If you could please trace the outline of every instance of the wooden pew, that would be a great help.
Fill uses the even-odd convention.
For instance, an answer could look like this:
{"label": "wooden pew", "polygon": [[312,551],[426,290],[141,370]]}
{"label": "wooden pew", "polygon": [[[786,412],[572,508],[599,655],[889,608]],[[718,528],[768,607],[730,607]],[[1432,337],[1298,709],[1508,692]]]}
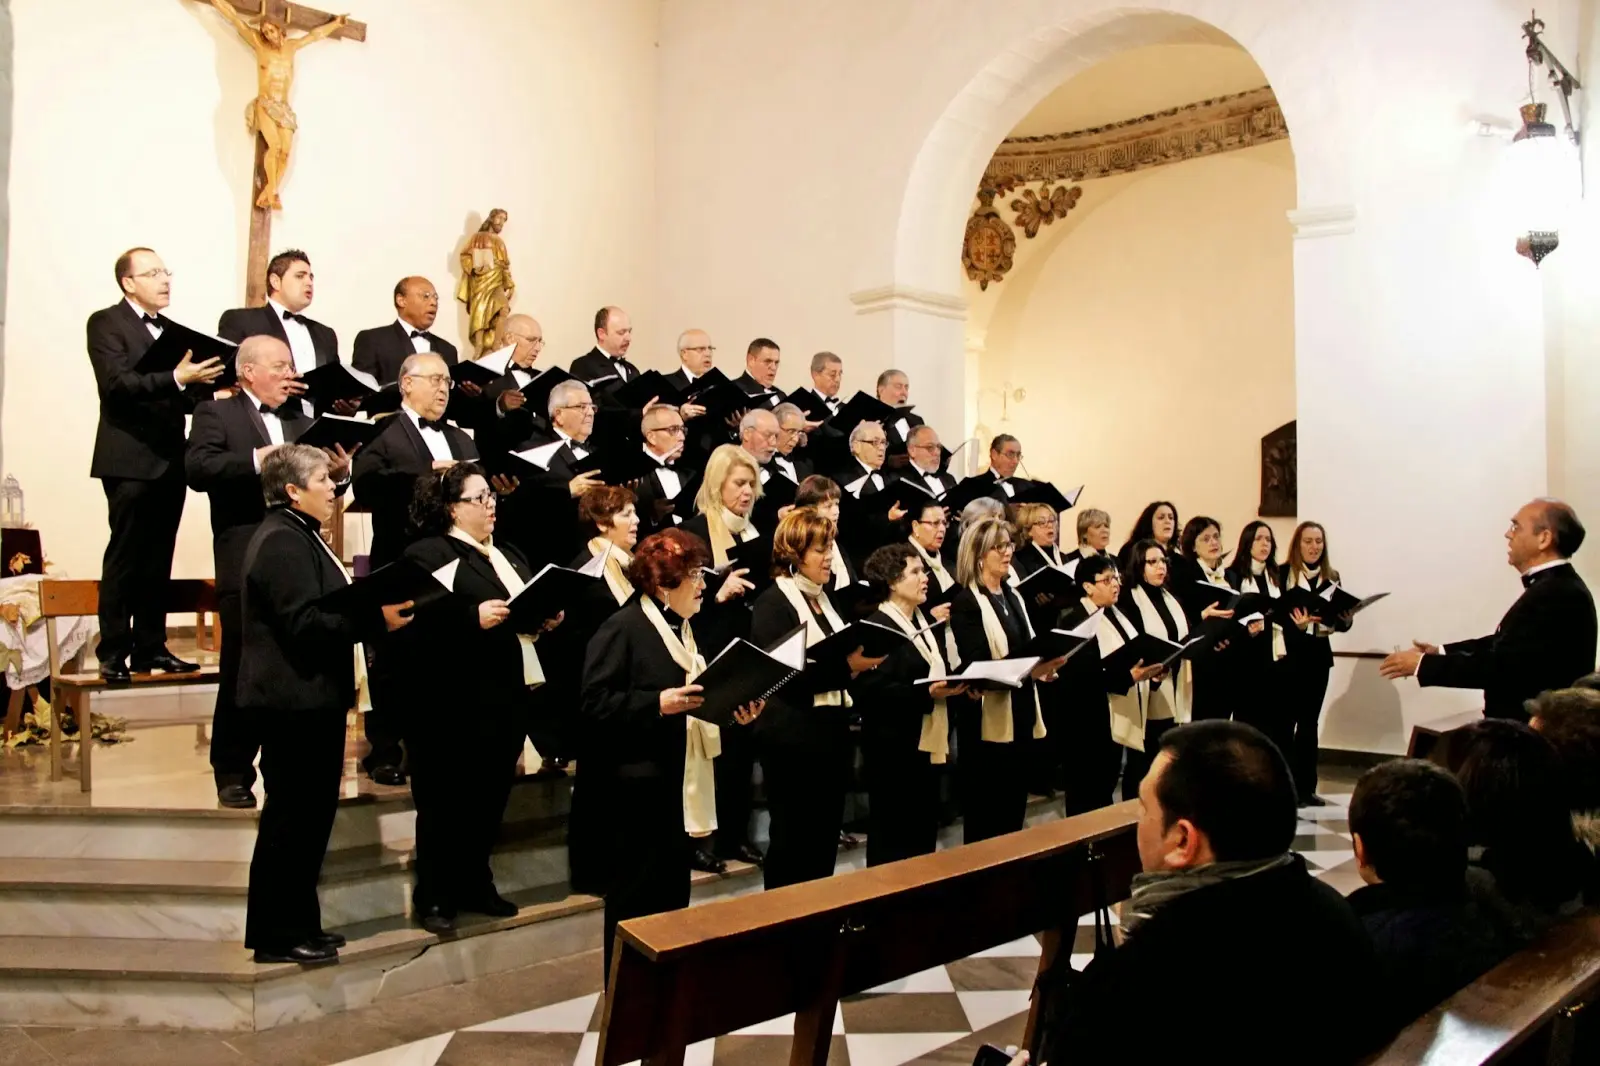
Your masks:
{"label": "wooden pew", "polygon": [[1426,759],[1445,735],[1484,719],[1481,711],[1474,711],[1417,724],[1413,726],[1406,754],[1408,758]]}
{"label": "wooden pew", "polygon": [[[53,711],[71,706],[80,728],[79,755],[80,791],[89,792],[92,786],[92,694],[109,688],[136,687],[169,687],[216,683],[217,668],[206,668],[191,674],[135,674],[129,685],[108,685],[97,672],[71,671],[61,658],[55,619],[74,616],[95,616],[98,612],[98,580],[40,580],[41,615],[45,619],[51,678],[51,781],[63,778],[61,715]],[[210,580],[183,579],[170,581],[168,588],[169,613],[195,613],[197,644],[208,650],[220,649],[220,617],[217,613],[215,583]],[[210,628],[210,647],[203,634]]]}
{"label": "wooden pew", "polygon": [[963,847],[823,880],[620,923],[608,981],[598,1066],[617,1066],[637,1059],[666,1066],[681,1064],[686,1045],[790,1013],[797,1013],[790,1061],[793,1066],[825,1066],[838,999],[1045,930],[1044,968],[1061,949],[1070,952],[1079,917],[1094,910],[1094,888],[1087,870],[1090,852],[1096,853],[1110,903],[1124,899],[1139,864],[1135,835],[1139,805],[1130,802]]}
{"label": "wooden pew", "polygon": [[1546,1066],[1558,1066],[1595,1061],[1600,1052],[1592,1023],[1584,1029],[1584,1045],[1575,1047],[1580,1019],[1590,1017],[1582,1011],[1600,992],[1600,914],[1588,913],[1554,928],[1541,942],[1518,953],[1405,1028],[1386,1049],[1368,1060],[1368,1066],[1411,1066],[1417,1064],[1461,1066],[1511,1062],[1536,1062]]}

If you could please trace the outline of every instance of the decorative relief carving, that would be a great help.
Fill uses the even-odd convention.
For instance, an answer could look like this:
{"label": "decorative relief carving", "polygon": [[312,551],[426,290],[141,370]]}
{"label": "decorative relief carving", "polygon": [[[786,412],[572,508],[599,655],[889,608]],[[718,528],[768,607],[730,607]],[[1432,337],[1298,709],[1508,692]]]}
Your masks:
{"label": "decorative relief carving", "polygon": [[1011,268],[1016,247],[1016,237],[1011,228],[993,207],[995,191],[985,188],[979,192],[980,205],[967,224],[963,245],[962,260],[969,279],[976,281],[982,290],[986,290],[989,283],[1000,281]]}
{"label": "decorative relief carving", "polygon": [[1261,444],[1261,488],[1258,515],[1262,517],[1296,517],[1297,510],[1297,421],[1291,421],[1263,436]]}
{"label": "decorative relief carving", "polygon": [[1032,189],[1023,189],[1022,198],[1011,201],[1010,207],[1018,213],[1014,224],[1023,229],[1027,238],[1032,239],[1037,235],[1041,224],[1048,224],[1058,218],[1063,218],[1082,196],[1082,188],[1078,186],[1069,187],[1060,184],[1052,190],[1047,183],[1037,195]]}

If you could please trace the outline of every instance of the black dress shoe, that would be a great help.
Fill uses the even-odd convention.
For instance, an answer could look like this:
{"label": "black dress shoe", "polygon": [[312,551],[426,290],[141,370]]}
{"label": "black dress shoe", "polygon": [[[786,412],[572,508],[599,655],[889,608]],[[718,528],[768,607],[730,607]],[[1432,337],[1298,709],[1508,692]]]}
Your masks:
{"label": "black dress shoe", "polygon": [[147,659],[135,659],[131,669],[135,672],[195,673],[200,671],[200,665],[180,659],[169,652],[164,651]]}
{"label": "black dress shoe", "polygon": [[488,894],[470,902],[461,904],[459,909],[496,918],[507,918],[516,916],[519,912],[519,906],[501,897],[498,893],[491,890]]}
{"label": "black dress shoe", "polygon": [[719,858],[703,847],[696,847],[693,852],[691,858],[691,866],[693,870],[715,874],[724,874],[727,868],[726,862]]}
{"label": "black dress shoe", "polygon": [[436,935],[447,935],[455,932],[456,928],[454,916],[446,912],[438,906],[431,906],[423,909],[417,915],[418,924],[427,931]]}
{"label": "black dress shoe", "polygon": [[743,843],[729,850],[718,850],[717,855],[721,858],[729,860],[735,860],[755,866],[759,868],[764,865],[764,855],[748,843]]}
{"label": "black dress shoe", "polygon": [[1300,802],[1300,808],[1329,806],[1328,801],[1312,793],[1312,795]]}
{"label": "black dress shoe", "polygon": [[218,789],[218,803],[224,807],[236,809],[251,809],[257,807],[257,800],[250,788],[240,785],[228,785]]}
{"label": "black dress shoe", "polygon": [[327,932],[319,932],[311,936],[307,942],[311,946],[337,949],[345,946],[347,941],[342,934]]}
{"label": "black dress shoe", "polygon": [[369,773],[370,778],[374,783],[393,787],[404,786],[407,782],[407,774],[398,767],[388,766],[381,766],[372,769]]}
{"label": "black dress shoe", "polygon": [[287,963],[312,964],[336,961],[338,957],[337,949],[331,946],[318,946],[309,942],[281,952],[257,950],[254,955],[254,961],[259,964],[264,963]]}
{"label": "black dress shoe", "polygon": [[110,683],[125,683],[131,681],[131,673],[125,660],[113,660],[100,663],[99,672],[101,679]]}

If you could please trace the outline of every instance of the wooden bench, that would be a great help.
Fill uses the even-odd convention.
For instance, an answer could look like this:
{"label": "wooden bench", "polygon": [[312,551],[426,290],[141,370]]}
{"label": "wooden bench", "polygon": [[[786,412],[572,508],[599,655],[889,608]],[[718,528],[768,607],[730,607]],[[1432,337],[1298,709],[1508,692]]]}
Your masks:
{"label": "wooden bench", "polygon": [[[1135,835],[1139,805],[1129,802],[975,844],[832,878],[620,923],[608,981],[598,1066],[617,1066],[632,1061],[679,1066],[689,1044],[795,1012],[791,1066],[825,1066],[838,999],[1044,930],[1043,969],[1063,950],[1070,952],[1079,917],[1094,910],[1093,878],[1103,874],[1107,901],[1124,900],[1139,865]],[[1099,873],[1089,874],[1089,854],[1098,855]]]}
{"label": "wooden bench", "polygon": [[[51,781],[61,780],[63,743],[60,709],[71,708],[79,725],[80,790],[92,790],[92,694],[108,689],[190,686],[215,683],[219,674],[214,667],[187,674],[135,674],[131,683],[110,685],[95,672],[68,671],[68,666],[79,666],[76,655],[71,663],[63,663],[57,637],[56,618],[98,615],[98,580],[40,580],[41,615],[45,619],[50,666],[52,714],[51,719]],[[220,618],[217,611],[214,580],[172,580],[167,588],[169,613],[195,613],[197,643],[205,650],[220,650]]]}
{"label": "wooden bench", "polygon": [[1600,1061],[1600,1037],[1583,1012],[1600,991],[1600,914],[1588,913],[1561,924],[1537,944],[1513,956],[1405,1028],[1383,1051],[1368,1060],[1368,1066],[1410,1066],[1416,1064],[1463,1066],[1481,1064],[1523,1062],[1555,1066]]}
{"label": "wooden bench", "polygon": [[1410,737],[1406,754],[1408,758],[1427,759],[1445,735],[1483,720],[1483,713],[1474,711],[1414,725]]}

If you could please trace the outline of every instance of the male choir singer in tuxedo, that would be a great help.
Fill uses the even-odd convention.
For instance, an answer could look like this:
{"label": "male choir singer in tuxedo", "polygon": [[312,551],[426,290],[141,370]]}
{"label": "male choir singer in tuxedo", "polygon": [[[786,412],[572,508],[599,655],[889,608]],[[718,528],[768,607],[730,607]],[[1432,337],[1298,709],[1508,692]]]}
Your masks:
{"label": "male choir singer in tuxedo", "polygon": [[748,345],[746,357],[746,371],[733,381],[757,405],[771,409],[786,397],[775,385],[781,362],[781,352],[775,341],[759,336]]}
{"label": "male choir singer in tuxedo", "polygon": [[107,501],[110,535],[104,556],[99,593],[100,638],[96,653],[105,681],[128,681],[132,671],[194,672],[199,666],[179,659],[166,648],[166,597],[176,539],[187,490],[184,477],[185,417],[225,369],[216,357],[196,363],[188,352],[174,370],[143,373],[135,368],[170,323],[160,314],[170,303],[171,274],[155,251],[141,247],[124,252],[114,263],[114,275],[122,297],[116,304],[91,314],[86,324],[87,346],[101,404],[90,474],[101,482]]}
{"label": "male choir singer in tuxedo", "polygon": [[[908,377],[902,370],[890,369],[881,373],[876,383],[876,396],[882,402],[894,408],[902,408],[908,404],[910,386]],[[924,420],[913,412],[903,412],[884,426],[890,440],[889,451],[890,456],[900,456],[906,453],[909,436],[913,429],[924,424]]]}
{"label": "male choir singer in tuxedo", "polygon": [[680,362],[680,368],[666,377],[667,382],[680,392],[684,392],[713,368],[716,349],[708,333],[699,329],[690,329],[681,333],[677,340],[677,351]]}
{"label": "male choir singer in tuxedo", "polygon": [[569,373],[592,388],[607,393],[639,377],[641,373],[638,367],[627,359],[632,333],[631,319],[625,311],[618,307],[608,306],[597,311],[594,320],[595,347],[572,362]]}
{"label": "male choir singer in tuxedo", "polygon": [[268,512],[248,543],[243,563],[242,640],[237,697],[249,717],[261,725],[261,767],[266,795],[250,870],[245,941],[259,963],[332,961],[345,938],[322,931],[317,883],[337,809],[344,758],[347,712],[357,700],[363,673],[361,641],[409,624],[411,603],[383,605],[370,615],[332,613],[318,601],[349,584],[349,574],[320,536],[320,528],[333,512],[336,490],[325,453],[310,447],[287,443],[263,458],[261,484]]}
{"label": "male choir singer in tuxedo", "polygon": [[693,461],[685,457],[686,429],[684,419],[677,409],[658,404],[645,411],[641,419],[642,445],[637,452],[616,463],[616,480],[629,486],[636,495],[641,532],[643,536],[682,524],[687,515],[679,512],[676,501],[684,499],[686,511],[700,474]]}
{"label": "male choir singer in tuxedo", "polygon": [[[284,342],[291,352],[293,369],[302,376],[321,366],[338,362],[338,339],[334,330],[306,315],[314,296],[314,277],[307,253],[296,248],[278,253],[268,264],[266,276],[268,303],[259,307],[230,309],[221,315],[217,329],[218,335],[238,343],[251,336],[266,335]],[[303,391],[303,386],[293,386],[291,392]]]}
{"label": "male choir singer in tuxedo", "polygon": [[[288,345],[272,336],[258,334],[246,337],[235,356],[239,385],[231,397],[201,403],[194,413],[185,461],[188,486],[208,494],[213,541],[217,604],[222,627],[220,666],[210,753],[220,804],[237,808],[254,807],[255,758],[259,748],[259,726],[245,718],[235,699],[241,643],[240,597],[245,549],[265,513],[259,470],[265,457],[282,444],[295,442],[312,422],[290,392],[297,370]],[[349,473],[349,456],[341,452],[330,456],[331,473],[342,492]]]}
{"label": "male choir singer in tuxedo", "polygon": [[397,317],[393,323],[359,332],[355,338],[352,350],[352,366],[373,375],[381,385],[393,384],[399,379],[404,362],[415,354],[434,353],[449,367],[457,363],[457,350],[453,345],[430,331],[437,317],[439,300],[436,288],[425,278],[414,276],[401,279],[394,288],[393,299]]}
{"label": "male choir singer in tuxedo", "polygon": [[937,431],[930,425],[920,423],[911,429],[905,443],[909,462],[908,466],[901,474],[903,479],[913,480],[919,487],[923,488],[935,499],[941,498],[956,486],[956,479],[942,468],[942,445]]}
{"label": "male choir singer in tuxedo", "polygon": [[481,426],[476,430],[475,443],[486,460],[496,460],[507,452],[519,448],[536,435],[543,440],[550,431],[545,412],[528,406],[524,390],[545,372],[536,365],[544,346],[542,327],[538,321],[527,315],[514,314],[506,318],[501,328],[501,342],[511,347],[505,373],[498,379],[483,387],[482,398],[492,413],[485,415]]}
{"label": "male choir singer in tuxedo", "polygon": [[1484,690],[1484,715],[1528,721],[1524,703],[1544,691],[1566,687],[1595,668],[1596,616],[1592,595],[1570,561],[1585,539],[1585,529],[1571,507],[1557,500],[1543,499],[1530,502],[1516,513],[1506,534],[1508,563],[1519,571],[1524,589],[1492,635],[1440,646],[1417,642],[1413,649],[1393,653],[1380,666],[1385,678],[1415,677],[1421,685]]}
{"label": "male choir singer in tuxedo", "polygon": [[[433,471],[443,471],[459,461],[479,458],[472,440],[462,429],[443,421],[451,390],[450,371],[443,357],[432,352],[407,356],[397,370],[402,401],[400,410],[388,418],[377,436],[357,453],[353,466],[353,485],[356,497],[370,509],[373,535],[369,559],[374,570],[399,558],[409,543],[409,510],[417,477]],[[390,785],[405,784],[399,717],[409,694],[397,663],[385,660],[385,649],[379,648],[374,659],[374,710],[365,716],[366,735],[373,748],[362,764],[375,782]]]}
{"label": "male choir singer in tuxedo", "polygon": [[811,389],[802,388],[790,394],[790,399],[809,415],[825,421],[837,416],[843,405],[840,395],[843,368],[842,359],[832,352],[820,351],[813,356],[808,368],[812,383]]}

